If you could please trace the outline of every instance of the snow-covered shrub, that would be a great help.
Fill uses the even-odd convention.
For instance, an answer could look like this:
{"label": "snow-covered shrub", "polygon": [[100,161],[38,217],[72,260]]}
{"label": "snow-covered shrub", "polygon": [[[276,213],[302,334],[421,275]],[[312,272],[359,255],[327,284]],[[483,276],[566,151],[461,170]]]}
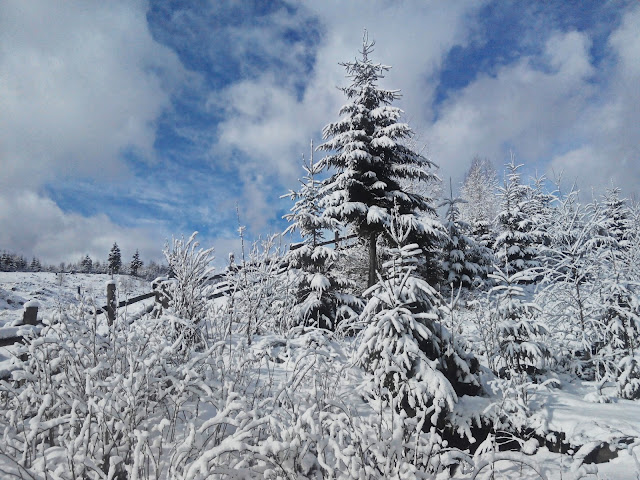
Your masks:
{"label": "snow-covered shrub", "polygon": [[230,290],[225,307],[218,314],[219,320],[228,326],[228,333],[243,329],[249,345],[254,334],[265,331],[278,332],[285,332],[291,327],[293,306],[295,302],[293,280],[283,260],[283,248],[277,242],[278,236],[274,235],[253,243],[250,251],[245,254],[243,234],[244,227],[239,228],[243,246],[241,264],[230,263],[226,277]]}
{"label": "snow-covered shrub", "polygon": [[213,270],[211,263],[213,259],[213,248],[205,249],[199,248],[199,243],[196,238],[198,232],[194,232],[186,242],[183,237],[179,239],[173,238],[171,244],[166,244],[163,252],[170,267],[172,280],[170,284],[170,309],[178,317],[197,323],[204,318],[206,310],[206,296],[208,288],[207,281]]}
{"label": "snow-covered shrub", "polygon": [[[179,343],[172,344],[157,330],[161,319],[146,319],[132,325],[119,319],[108,329],[104,321],[84,305],[71,306],[37,337],[28,342],[26,361],[17,359],[12,381],[1,383],[0,423],[3,433],[2,454],[13,462],[14,471],[39,478],[46,473],[60,479],[138,478],[141,473],[153,468],[162,469],[163,444],[176,442],[184,430],[180,424],[195,420],[199,405],[211,397],[216,380],[201,365],[210,359],[206,356],[191,357],[183,364],[175,364],[175,351],[184,347]],[[150,446],[142,448],[143,439]]]}
{"label": "snow-covered shrub", "polygon": [[420,424],[418,430],[430,424],[441,426],[447,412],[451,411],[457,400],[458,393],[477,393],[480,384],[475,376],[478,364],[475,359],[455,345],[448,330],[441,323],[439,309],[441,302],[436,291],[425,281],[414,274],[421,250],[414,244],[406,244],[408,229],[403,224],[401,216],[396,211],[389,235],[395,239],[397,247],[391,251],[392,259],[385,264],[385,277],[379,277],[379,281],[364,294],[370,298],[361,316],[366,326],[361,335],[359,348],[356,355],[357,363],[372,374],[368,383],[369,396],[372,400],[389,406],[403,415],[417,418]]}

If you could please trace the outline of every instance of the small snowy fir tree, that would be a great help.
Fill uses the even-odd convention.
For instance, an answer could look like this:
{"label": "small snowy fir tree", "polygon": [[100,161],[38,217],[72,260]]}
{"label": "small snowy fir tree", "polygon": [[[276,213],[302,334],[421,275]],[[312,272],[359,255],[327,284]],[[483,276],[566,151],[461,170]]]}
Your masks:
{"label": "small snowy fir tree", "polygon": [[436,220],[423,221],[419,214],[435,215],[431,200],[419,194],[404,191],[399,184],[404,178],[431,182],[436,175],[428,170],[434,165],[424,157],[407,147],[404,142],[412,136],[413,132],[407,124],[397,122],[402,112],[399,108],[390,105],[399,98],[399,91],[379,88],[378,82],[391,67],[373,62],[369,57],[373,50],[374,42],[369,42],[365,34],[360,59],[343,64],[352,83],[342,90],[350,102],[340,109],[341,120],[323,127],[323,138],[328,141],[319,146],[320,150],[333,152],[320,161],[321,167],[336,170],[325,182],[321,206],[325,207],[324,216],[348,225],[369,242],[369,286],[376,282],[377,239],[389,224],[393,207],[397,204],[401,214],[411,226],[412,238],[428,251],[434,248],[442,234],[441,226]]}
{"label": "small snowy fir tree", "polygon": [[289,213],[283,217],[291,223],[284,233],[298,231],[304,241],[290,250],[285,259],[292,268],[299,270],[300,274],[297,290],[297,303],[294,315],[294,326],[313,326],[333,330],[340,320],[357,317],[356,311],[360,305],[359,299],[344,293],[345,289],[352,288],[353,284],[332,268],[338,257],[335,249],[322,245],[324,230],[337,228],[337,223],[334,219],[323,217],[318,203],[320,196],[320,182],[317,177],[321,170],[320,166],[313,161],[313,142],[309,162],[305,163],[303,157],[303,165],[306,175],[301,181],[302,186],[299,191],[291,191],[285,196],[296,202]]}
{"label": "small snowy fir tree", "polygon": [[39,272],[43,269],[42,268],[40,261],[35,257],[34,256],[30,265],[30,271],[35,272]]}
{"label": "small snowy fir tree", "polygon": [[416,275],[416,268],[421,251],[415,243],[407,243],[409,232],[405,222],[397,212],[390,227],[389,234],[397,246],[391,250],[391,259],[384,264],[385,275],[364,294],[370,298],[361,316],[367,325],[361,336],[361,342],[356,355],[357,363],[372,374],[369,386],[373,398],[380,398],[385,403],[425,422],[440,426],[447,412],[451,411],[460,394],[477,394],[480,389],[477,377],[478,363],[475,358],[458,348],[449,332],[440,321],[440,310],[441,302],[436,291],[425,281]]}
{"label": "small snowy fir tree", "polygon": [[616,267],[623,267],[620,263],[622,259],[630,248],[631,244],[632,222],[632,211],[628,208],[626,199],[620,199],[620,189],[616,187],[612,187],[607,189],[602,201],[599,205],[593,204],[594,215],[598,218],[597,223],[598,227],[594,233],[594,237],[596,237],[600,248],[608,258],[610,262],[617,263]]}
{"label": "small snowy fir tree", "polygon": [[491,289],[490,294],[494,300],[493,323],[497,325],[497,330],[500,352],[493,352],[502,358],[506,371],[520,374],[527,373],[532,374],[544,370],[549,351],[541,337],[548,332],[538,320],[541,308],[534,303],[525,301],[525,294],[522,287],[517,284],[526,283],[535,275],[534,271],[526,270],[510,274],[496,266],[494,273],[490,275],[497,284]]}
{"label": "small snowy fir tree", "polygon": [[139,252],[140,251],[136,250],[132,258],[132,260],[130,264],[130,269],[131,273],[133,276],[137,276],[138,272],[139,269],[142,268],[143,264],[142,260],[140,258]]}
{"label": "small snowy fir tree", "polygon": [[[552,224],[554,214],[554,210],[553,206],[557,199],[555,193],[547,193],[545,186],[547,180],[544,175],[532,177],[532,186],[528,190],[528,195],[527,202],[525,206],[526,212],[530,217],[532,222],[532,230],[536,236],[536,243],[545,246],[550,245],[550,231]],[[545,248],[541,251],[545,254]]]}
{"label": "small snowy fir tree", "polygon": [[462,287],[469,288],[477,277],[482,274],[482,268],[470,254],[473,250],[478,251],[478,247],[474,247],[474,240],[465,234],[469,229],[469,225],[461,220],[458,205],[465,201],[458,198],[453,198],[452,190],[450,186],[450,198],[441,202],[440,207],[446,207],[444,226],[447,233],[446,239],[442,246],[443,258],[442,268],[446,285],[454,289]]}
{"label": "small snowy fir tree", "polygon": [[596,366],[596,379],[602,382],[611,381],[615,383],[620,397],[630,399],[640,399],[640,364],[637,356],[640,345],[640,284],[622,282],[615,278],[605,278],[603,292],[605,302],[602,309],[601,320],[602,324],[601,337],[594,359]]}
{"label": "small snowy fir tree", "polygon": [[[500,190],[500,195],[502,199],[501,210],[496,217],[501,230],[493,246],[499,264],[504,265],[509,275],[529,269],[540,267],[540,262],[538,261],[539,249],[537,243],[540,235],[527,211],[527,199],[529,187],[521,183],[520,176],[518,169],[523,165],[515,165],[513,157],[510,163],[506,164],[507,172],[504,185]],[[530,281],[534,281],[536,277],[529,276]]]}
{"label": "small snowy fir tree", "polygon": [[118,274],[122,265],[120,249],[115,241],[109,254],[108,259],[108,266],[110,274]]}
{"label": "small snowy fir tree", "polygon": [[92,260],[88,254],[82,259],[81,266],[83,272],[86,273],[91,273],[93,267],[93,263]]}

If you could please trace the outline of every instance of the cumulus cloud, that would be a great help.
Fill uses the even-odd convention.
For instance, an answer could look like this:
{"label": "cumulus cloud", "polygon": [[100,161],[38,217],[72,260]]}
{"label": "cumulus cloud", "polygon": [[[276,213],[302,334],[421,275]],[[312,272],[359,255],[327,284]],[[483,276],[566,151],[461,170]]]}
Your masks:
{"label": "cumulus cloud", "polygon": [[489,73],[483,73],[463,89],[451,93],[449,98],[441,105],[435,123],[427,126],[425,135],[433,157],[442,167],[442,174],[460,181],[473,155],[488,157],[499,165],[508,160],[510,149],[530,168],[534,167],[549,178],[562,174],[562,178],[584,190],[600,192],[613,182],[623,188],[625,194],[639,195],[637,180],[640,176],[640,129],[640,92],[636,86],[640,81],[638,61],[640,54],[640,7],[626,12],[619,27],[612,32],[605,46],[603,63],[597,68],[591,54],[592,40],[586,31],[539,31],[540,38],[544,40],[544,47],[540,53],[532,53]]}
{"label": "cumulus cloud", "polygon": [[123,258],[129,258],[137,248],[144,259],[158,259],[163,240],[168,235],[155,225],[141,228],[124,228],[114,223],[104,214],[87,217],[62,211],[52,200],[30,191],[27,191],[0,199],[0,223],[3,227],[0,231],[0,245],[21,245],[20,253],[29,257],[36,256],[51,263],[66,262],[75,262],[88,253],[94,259],[105,260],[113,243],[117,242],[123,254]]}
{"label": "cumulus cloud", "polygon": [[[181,79],[183,70],[175,54],[152,39],[146,20],[146,3],[141,1],[85,2],[61,2],[8,0],[0,6],[0,97],[2,101],[0,120],[0,208],[3,212],[1,247],[19,249],[47,260],[90,252],[97,255],[109,241],[107,231],[120,233],[124,244],[126,235],[104,216],[87,218],[65,212],[40,194],[42,185],[82,178],[94,178],[103,186],[129,174],[122,152],[134,151],[142,158],[152,160],[157,118],[170,104],[170,91]],[[129,235],[144,248],[150,243],[144,231],[133,229]],[[20,223],[23,214],[26,219],[24,228]]]}
{"label": "cumulus cloud", "polygon": [[640,94],[638,87],[640,80],[640,7],[636,7],[625,14],[619,28],[613,32],[609,38],[608,45],[612,56],[610,73],[602,89],[594,99],[592,104],[585,108],[585,113],[580,129],[583,140],[581,145],[553,157],[550,166],[557,171],[563,171],[568,179],[577,181],[579,187],[586,190],[595,185],[600,191],[611,182],[623,188],[625,194],[640,197],[640,188],[637,183],[640,176]]}
{"label": "cumulus cloud", "polygon": [[155,120],[170,101],[164,81],[171,81],[171,75],[163,77],[159,72],[180,72],[179,63],[173,53],[153,40],[147,27],[144,2],[50,2],[37,0],[26,2],[17,0],[3,2],[0,20],[0,96],[3,100],[3,113],[0,117],[0,155],[3,160],[2,186],[16,184],[32,186],[58,177],[82,175],[106,178],[126,171],[118,155],[125,149],[136,149],[150,157],[155,136]]}
{"label": "cumulus cloud", "polygon": [[494,75],[482,74],[473,82],[444,103],[438,119],[428,130],[427,135],[435,161],[439,162],[445,173],[460,179],[470,160],[476,154],[500,161],[506,160],[509,148],[515,149],[519,155],[536,159],[549,155],[562,139],[563,132],[568,135],[580,119],[582,110],[591,97],[593,90],[589,83],[594,70],[589,60],[589,40],[585,34],[573,31],[566,33],[556,33],[547,40],[542,55],[524,57],[515,63],[499,68]]}

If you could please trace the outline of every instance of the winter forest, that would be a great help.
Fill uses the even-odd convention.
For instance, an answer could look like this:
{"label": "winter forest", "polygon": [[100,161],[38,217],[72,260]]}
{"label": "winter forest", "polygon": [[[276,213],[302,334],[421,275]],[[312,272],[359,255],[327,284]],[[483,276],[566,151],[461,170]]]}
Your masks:
{"label": "winter forest", "polygon": [[[366,39],[355,60],[345,62],[344,105],[322,130],[323,141],[301,159],[300,187],[285,194],[287,230],[251,243],[240,225],[241,252],[230,256],[225,271],[213,270],[214,248],[199,246],[197,235],[169,240],[163,249],[169,271],[151,269],[158,299],[143,312],[120,309],[112,323],[99,308],[101,300],[85,292],[40,313],[42,326],[11,352],[10,374],[0,382],[0,477],[31,479],[435,479],[617,479],[640,479],[640,206],[624,198],[614,184],[602,196],[565,187],[561,179],[531,178],[513,154],[497,172],[490,161],[475,157],[461,187],[437,176],[437,166],[423,154],[412,130],[394,104],[401,92],[380,87],[383,76],[393,83],[392,68],[378,62],[373,42]],[[149,275],[137,252],[130,264],[131,274]],[[108,270],[117,274],[123,263],[119,251],[112,250]],[[93,271],[88,256],[77,271]],[[126,298],[119,282],[118,298]]]}

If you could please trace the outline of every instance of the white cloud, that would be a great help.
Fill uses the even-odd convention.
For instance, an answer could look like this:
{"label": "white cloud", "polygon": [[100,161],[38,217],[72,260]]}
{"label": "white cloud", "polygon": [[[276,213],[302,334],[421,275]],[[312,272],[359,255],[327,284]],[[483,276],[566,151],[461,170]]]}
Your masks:
{"label": "white cloud", "polygon": [[152,39],[146,20],[146,1],[75,1],[61,2],[8,0],[0,4],[0,94],[2,113],[0,117],[0,248],[8,248],[24,254],[37,255],[45,261],[74,260],[87,253],[100,258],[105,256],[113,241],[118,241],[125,252],[137,247],[144,254],[157,256],[162,240],[157,230],[129,229],[117,226],[105,214],[89,218],[63,211],[54,202],[38,193],[43,185],[83,178],[98,179],[97,185],[106,185],[129,173],[121,157],[124,151],[131,149],[152,160],[157,118],[169,105],[169,92],[181,80],[184,72],[175,54]]}
{"label": "white cloud", "polygon": [[427,131],[427,140],[431,147],[432,157],[443,168],[443,175],[450,175],[459,180],[475,154],[500,162],[505,161],[509,149],[514,148],[522,156],[536,159],[549,155],[565,133],[569,134],[581,117],[582,111],[592,94],[592,90],[589,81],[594,71],[589,61],[589,41],[585,34],[574,32],[553,34],[547,41],[542,57],[525,57],[512,64],[499,68],[494,76],[483,74],[445,103],[438,119]]}
{"label": "white cloud", "polygon": [[623,189],[625,195],[640,196],[640,188],[638,184],[640,177],[640,107],[640,65],[640,7],[636,7],[625,14],[619,28],[611,34],[608,44],[612,58],[605,83],[590,104],[586,106],[579,130],[583,140],[582,144],[553,158],[550,166],[557,171],[564,171],[568,180],[577,179],[579,187],[589,191],[591,186],[596,186],[600,191],[612,182]]}
{"label": "white cloud", "polygon": [[0,19],[0,96],[3,100],[0,118],[0,156],[3,160],[3,173],[0,186],[19,185],[37,186],[40,182],[81,175],[97,178],[108,178],[126,171],[119,156],[123,149],[133,148],[150,157],[155,136],[155,121],[162,110],[168,106],[169,96],[163,82],[171,79],[171,75],[159,75],[159,72],[180,74],[179,62],[173,53],[153,40],[147,27],[144,2],[58,2],[13,0],[2,3]]}
{"label": "white cloud", "polygon": [[88,217],[64,212],[51,200],[29,191],[8,195],[0,195],[0,223],[3,227],[0,231],[0,245],[20,245],[22,249],[18,253],[28,256],[37,256],[48,263],[73,262],[88,254],[95,260],[106,260],[109,251],[114,242],[118,243],[124,259],[128,259],[138,248],[143,259],[158,259],[162,244],[167,235],[159,227],[133,228],[125,228],[115,224],[104,214]]}

